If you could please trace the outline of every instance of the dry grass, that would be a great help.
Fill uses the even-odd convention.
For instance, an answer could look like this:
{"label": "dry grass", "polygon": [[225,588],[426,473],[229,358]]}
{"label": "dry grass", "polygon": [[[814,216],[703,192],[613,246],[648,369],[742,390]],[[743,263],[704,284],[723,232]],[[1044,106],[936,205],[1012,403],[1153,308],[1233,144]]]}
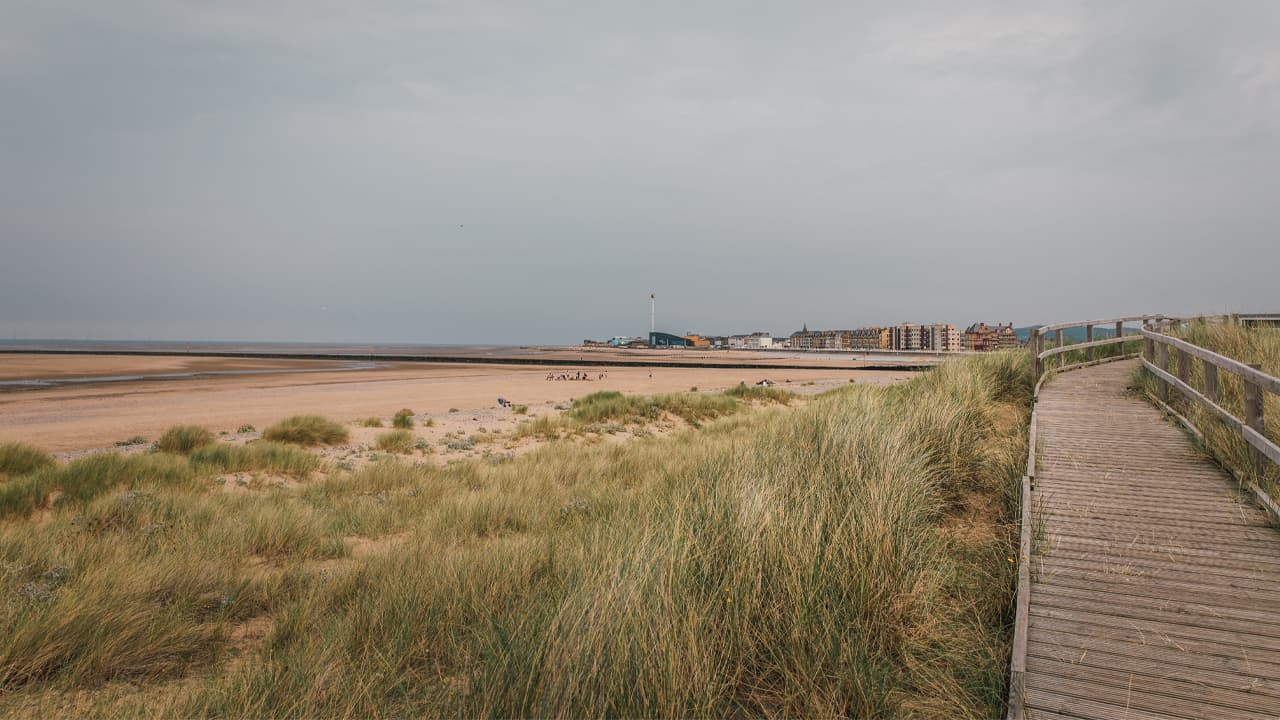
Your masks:
{"label": "dry grass", "polygon": [[411,452],[414,448],[416,438],[410,431],[402,429],[397,429],[386,432],[379,435],[376,440],[376,446],[381,450],[386,452],[403,453]]}
{"label": "dry grass", "polygon": [[[119,482],[73,507],[59,505],[42,523],[14,518],[0,523],[0,593],[15,600],[0,606],[0,710],[128,680],[139,688],[131,694],[98,693],[76,708],[49,707],[50,714],[204,717],[561,716],[719,716],[992,717],[1002,709],[1013,586],[1011,552],[1029,383],[1024,353],[954,360],[911,382],[891,388],[847,386],[796,409],[768,408],[729,413],[673,437],[587,447],[555,442],[507,463],[463,462],[441,468],[386,461],[289,488],[238,494],[210,492],[208,484],[155,475]],[[225,662],[241,627],[268,618],[272,630],[246,656]],[[395,549],[350,559],[351,539],[393,536]],[[164,462],[194,473],[190,459],[163,454]],[[615,397],[582,406],[614,405]]]}
{"label": "dry grass", "polygon": [[262,434],[262,439],[297,444],[306,446],[339,444],[348,440],[350,434],[345,427],[339,423],[317,415],[298,415],[283,420],[266,428]]}
{"label": "dry grass", "polygon": [[160,437],[156,444],[156,449],[165,452],[180,454],[188,454],[197,448],[215,443],[215,438],[211,431],[203,427],[191,425],[179,425],[169,429]]}

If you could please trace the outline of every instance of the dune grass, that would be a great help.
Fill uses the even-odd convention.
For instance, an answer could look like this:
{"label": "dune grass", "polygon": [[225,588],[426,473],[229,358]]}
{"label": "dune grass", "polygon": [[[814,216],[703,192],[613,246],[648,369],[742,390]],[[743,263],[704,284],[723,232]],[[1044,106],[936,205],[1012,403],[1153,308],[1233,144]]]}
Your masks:
{"label": "dune grass", "polygon": [[54,459],[50,454],[43,450],[27,444],[16,442],[0,443],[0,476],[6,475],[12,477],[24,476],[42,468],[54,464]]}
{"label": "dune grass", "polygon": [[320,467],[320,461],[316,456],[296,446],[270,441],[258,441],[243,445],[214,444],[200,448],[191,453],[191,462],[198,470],[225,473],[230,472],[265,471],[303,478]]}
{"label": "dune grass", "polygon": [[393,427],[401,429],[411,429],[414,425],[414,412],[410,409],[405,408],[397,411],[393,418]]}
{"label": "dune grass", "polygon": [[169,429],[160,437],[156,444],[156,449],[165,452],[179,454],[188,454],[197,448],[215,443],[215,438],[211,431],[203,427],[191,425],[179,425]]}
{"label": "dune grass", "polygon": [[396,429],[378,435],[376,442],[377,448],[385,452],[408,453],[414,449],[416,438],[410,431],[403,429]]}
{"label": "dune grass", "polygon": [[364,427],[377,428],[383,427],[383,421],[377,417],[369,417],[359,421],[358,421],[360,425]]}
{"label": "dune grass", "polygon": [[349,431],[341,424],[318,415],[298,415],[286,419],[267,427],[262,434],[263,439],[272,441],[290,443],[307,446],[339,444],[348,441]]}
{"label": "dune grass", "polygon": [[693,424],[736,412],[741,408],[733,399],[720,395],[708,395],[692,393],[675,393],[649,396],[627,395],[614,391],[600,391],[575,400],[565,416],[580,423],[596,423],[609,421],[642,422],[658,419],[665,411]]}
{"label": "dune grass", "polygon": [[795,398],[795,394],[777,387],[755,385],[749,386],[741,381],[738,385],[724,391],[725,395],[742,400],[756,400],[787,405]]}
{"label": "dune grass", "polygon": [[[78,689],[98,692],[74,714],[200,717],[546,716],[721,716],[990,717],[1001,713],[1014,586],[1013,543],[1030,382],[1025,352],[957,359],[898,387],[845,386],[797,408],[743,408],[671,437],[586,446],[554,442],[509,462],[419,466],[392,460],[262,495],[212,492],[206,483],[149,482],[100,494],[78,508],[59,507],[43,522],[0,522],[0,593],[21,599],[0,609],[0,710],[48,700],[48,714],[69,714],[65,699]],[[271,629],[230,663],[233,640],[253,617],[266,619]],[[399,538],[382,550],[345,560],[352,538]],[[132,683],[122,696],[95,690],[116,681]],[[596,412],[619,401],[607,396],[582,404]]]}
{"label": "dune grass", "polygon": [[[1193,401],[1186,401],[1175,389],[1170,391],[1170,405],[1204,433],[1204,449],[1243,480],[1258,483],[1274,497],[1280,497],[1280,468],[1269,462],[1257,468],[1251,460],[1250,446],[1215,414]],[[1195,322],[1169,333],[1198,346],[1247,364],[1260,364],[1263,371],[1274,376],[1280,376],[1280,330],[1269,328],[1249,328],[1227,323]],[[1243,387],[1239,379],[1232,373],[1219,371],[1220,405],[1238,418],[1245,419]],[[1265,434],[1273,442],[1280,443],[1280,397],[1270,393],[1264,393],[1264,417],[1268,420]],[[1144,369],[1139,369],[1135,376],[1135,385],[1151,399],[1159,398],[1159,384],[1156,378]],[[1203,364],[1194,358],[1190,364],[1190,385],[1199,390],[1203,390]],[[1170,367],[1177,367],[1171,352]]]}

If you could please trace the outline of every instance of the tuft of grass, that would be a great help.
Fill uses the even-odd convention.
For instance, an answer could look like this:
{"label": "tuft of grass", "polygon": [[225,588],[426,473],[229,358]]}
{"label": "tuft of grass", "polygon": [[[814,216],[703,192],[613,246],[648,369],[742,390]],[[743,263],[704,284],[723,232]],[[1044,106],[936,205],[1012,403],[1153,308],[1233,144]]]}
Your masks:
{"label": "tuft of grass", "polygon": [[255,426],[251,424],[243,424],[238,427],[237,432],[238,433],[242,434],[255,432],[256,430]]}
{"label": "tuft of grass", "polygon": [[531,437],[546,440],[554,440],[559,438],[564,426],[558,419],[548,415],[544,415],[537,418],[520,423],[512,433],[512,438],[518,440]]}
{"label": "tuft of grass", "polygon": [[521,404],[517,404],[512,406],[513,414],[518,415],[527,415],[529,409],[527,405]]}
{"label": "tuft of grass", "polygon": [[313,454],[295,446],[271,441],[258,441],[243,445],[216,444],[203,447],[191,453],[190,462],[199,471],[225,473],[232,472],[265,471],[303,478],[320,467],[320,459]]}
{"label": "tuft of grass", "polygon": [[117,441],[113,444],[117,447],[128,447],[130,446],[146,444],[148,440],[144,437],[139,435],[121,441]]}
{"label": "tuft of grass", "polygon": [[699,390],[698,386],[694,385],[696,386],[691,386],[689,391],[692,392],[698,392]]}
{"label": "tuft of grass", "polygon": [[16,477],[27,475],[41,469],[55,464],[54,458],[47,452],[42,449],[20,442],[9,442],[0,444],[0,475],[6,475]]}
{"label": "tuft of grass", "polygon": [[272,441],[298,444],[306,446],[319,445],[330,445],[346,442],[350,435],[343,425],[318,415],[297,415],[281,421],[266,428],[262,434],[263,439]]}
{"label": "tuft of grass", "polygon": [[377,438],[376,442],[378,449],[386,452],[407,453],[414,449],[415,437],[410,431],[403,429],[396,429],[380,434]]}
{"label": "tuft of grass", "polygon": [[376,417],[369,417],[360,421],[360,425],[364,427],[377,428],[383,427],[383,423],[381,419]]}
{"label": "tuft of grass", "polygon": [[405,408],[397,411],[393,417],[393,426],[402,429],[411,429],[414,425],[414,412],[410,409]]}
{"label": "tuft of grass", "polygon": [[197,448],[214,443],[215,438],[212,432],[203,427],[192,425],[179,425],[169,429],[160,437],[156,444],[156,448],[163,452],[179,454],[188,454]]}
{"label": "tuft of grass", "polygon": [[738,385],[725,391],[724,395],[746,401],[755,400],[786,405],[790,404],[791,400],[795,398],[794,393],[773,386],[749,386],[741,381]]}
{"label": "tuft of grass", "polygon": [[602,391],[590,394],[574,401],[566,416],[575,421],[586,424],[618,420],[626,422],[656,420],[664,413],[669,413],[695,425],[700,422],[736,412],[740,407],[732,398],[721,395],[709,395],[681,393],[647,396],[624,395],[615,391]]}

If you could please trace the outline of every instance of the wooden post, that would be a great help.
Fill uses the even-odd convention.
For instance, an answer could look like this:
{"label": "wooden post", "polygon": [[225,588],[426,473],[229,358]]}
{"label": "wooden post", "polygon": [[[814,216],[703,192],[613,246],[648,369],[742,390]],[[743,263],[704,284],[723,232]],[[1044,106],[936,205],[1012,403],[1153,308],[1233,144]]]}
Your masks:
{"label": "wooden post", "polygon": [[1204,377],[1204,394],[1208,399],[1216,404],[1220,403],[1220,398],[1218,384],[1218,367],[1207,361],[1203,361]]}
{"label": "wooden post", "polygon": [[[1157,352],[1157,367],[1168,372],[1168,352],[1166,343],[1158,343]],[[1160,399],[1167,404],[1169,400],[1169,383],[1162,378],[1159,379],[1160,395]]]}
{"label": "wooden post", "polygon": [[[1177,354],[1177,377],[1184,382],[1189,384],[1189,373],[1190,355],[1180,348],[1176,348],[1175,351]],[[1184,400],[1188,403],[1192,403],[1192,398],[1188,396],[1184,396]]]}
{"label": "wooden post", "polygon": [[[1055,334],[1056,343],[1055,347],[1060,348],[1064,346],[1064,329],[1058,329]],[[1066,366],[1066,353],[1059,354],[1059,368]]]}
{"label": "wooden post", "polygon": [[[1086,341],[1091,343],[1094,339],[1094,326],[1089,324],[1086,328]],[[1090,347],[1086,351],[1086,360],[1090,362],[1094,360],[1094,348]]]}
{"label": "wooden post", "polygon": [[1033,372],[1033,381],[1038,384],[1042,370],[1041,361],[1039,357],[1040,336],[1038,328],[1031,328],[1028,343],[1029,350],[1032,356]]}
{"label": "wooden post", "polygon": [[[1115,326],[1115,334],[1117,338],[1122,337],[1124,328],[1123,326],[1123,322],[1117,322]],[[1117,346],[1118,353],[1117,354],[1122,356],[1125,355],[1125,344],[1120,342]]]}
{"label": "wooden post", "polygon": [[[1242,378],[1244,390],[1246,424],[1260,434],[1264,434],[1265,425],[1264,418],[1264,395],[1262,390],[1257,384],[1246,378]],[[1265,472],[1265,457],[1259,449],[1250,444],[1250,448],[1256,474],[1260,476]],[[1250,367],[1256,370],[1260,370],[1262,365],[1250,363]]]}

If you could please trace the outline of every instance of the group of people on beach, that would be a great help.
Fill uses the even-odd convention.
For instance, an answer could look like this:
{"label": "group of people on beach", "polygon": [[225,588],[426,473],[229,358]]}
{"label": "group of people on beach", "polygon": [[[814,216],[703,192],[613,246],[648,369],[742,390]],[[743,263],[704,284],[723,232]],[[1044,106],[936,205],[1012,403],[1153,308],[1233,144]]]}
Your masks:
{"label": "group of people on beach", "polygon": [[[579,371],[572,373],[567,371],[559,373],[549,373],[546,377],[546,381],[588,381],[592,380],[590,374],[584,371]],[[600,372],[595,379],[599,380],[603,380],[607,378],[607,372]]]}

